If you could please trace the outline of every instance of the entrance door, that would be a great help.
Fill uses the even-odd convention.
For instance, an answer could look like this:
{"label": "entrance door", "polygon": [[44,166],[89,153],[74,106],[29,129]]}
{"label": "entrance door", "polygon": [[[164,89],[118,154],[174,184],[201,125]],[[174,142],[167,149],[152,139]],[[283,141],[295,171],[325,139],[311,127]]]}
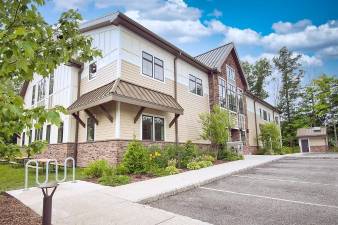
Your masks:
{"label": "entrance door", "polygon": [[302,152],[309,152],[309,146],[308,139],[303,139],[302,138],[301,143]]}

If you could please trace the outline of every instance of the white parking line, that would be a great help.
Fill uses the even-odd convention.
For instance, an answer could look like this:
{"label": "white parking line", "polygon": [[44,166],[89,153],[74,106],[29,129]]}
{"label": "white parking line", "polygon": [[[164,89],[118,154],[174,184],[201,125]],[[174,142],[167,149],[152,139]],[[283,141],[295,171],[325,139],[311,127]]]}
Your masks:
{"label": "white parking line", "polygon": [[266,180],[272,181],[289,182],[295,183],[310,184],[314,185],[331,186],[338,187],[338,185],[322,183],[315,182],[311,182],[295,180],[278,179],[272,178],[257,177],[241,175],[233,175],[231,176],[238,177],[247,178],[251,179],[255,179]]}
{"label": "white parking line", "polygon": [[245,196],[260,198],[272,200],[281,201],[286,202],[299,204],[306,205],[321,207],[331,208],[338,209],[338,206],[332,205],[328,205],[313,203],[298,201],[291,200],[278,198],[271,197],[267,196],[257,195],[245,193],[231,191],[215,189],[206,187],[200,187],[200,189],[204,189],[206,190],[220,192],[224,193],[240,195]]}

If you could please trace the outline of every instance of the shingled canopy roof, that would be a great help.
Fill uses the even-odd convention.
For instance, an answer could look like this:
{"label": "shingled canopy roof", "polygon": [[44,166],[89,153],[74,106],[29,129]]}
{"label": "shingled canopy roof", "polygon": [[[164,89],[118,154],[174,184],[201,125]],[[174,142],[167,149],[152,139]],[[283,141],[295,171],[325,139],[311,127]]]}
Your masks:
{"label": "shingled canopy roof", "polygon": [[71,105],[68,109],[69,113],[73,113],[99,105],[111,101],[118,101],[136,105],[140,106],[178,114],[183,114],[183,109],[173,97],[167,94],[163,93],[140,86],[123,80],[117,79],[112,82],[87,93],[83,95]]}

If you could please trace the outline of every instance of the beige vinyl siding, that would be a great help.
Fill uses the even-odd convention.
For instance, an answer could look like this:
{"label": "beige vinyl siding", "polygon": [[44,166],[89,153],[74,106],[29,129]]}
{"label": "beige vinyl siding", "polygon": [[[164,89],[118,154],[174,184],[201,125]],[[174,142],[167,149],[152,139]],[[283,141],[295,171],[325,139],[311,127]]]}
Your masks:
{"label": "beige vinyl siding", "polygon": [[89,68],[85,67],[83,72],[82,74],[80,91],[81,95],[111,82],[117,78],[117,62],[116,60],[100,69],[97,70],[97,73],[95,78],[91,80],[88,79],[89,73]]}
{"label": "beige vinyl siding", "polygon": [[[89,109],[91,113],[95,116],[98,121],[98,125],[96,125],[95,130],[95,136],[94,140],[96,141],[103,140],[110,140],[115,138],[115,120],[116,122],[115,113],[116,103],[114,102],[110,102],[103,105],[114,119],[113,123],[109,120],[108,119],[99,107],[96,107]],[[79,126],[79,142],[86,142],[87,140],[87,128],[88,127],[84,128],[80,125]],[[80,112],[80,117],[86,125],[87,121],[88,115],[83,111]]]}
{"label": "beige vinyl siding", "polygon": [[324,137],[309,137],[309,143],[310,141],[309,145],[312,146],[325,146],[326,144],[326,138]]}
{"label": "beige vinyl siding", "polygon": [[[140,106],[133,105],[124,103],[121,103],[121,119],[120,123],[121,131],[121,139],[125,139],[130,140],[134,138],[140,140],[142,139],[141,134],[141,125],[142,117],[140,117],[138,121],[134,124],[134,119],[140,108]],[[174,115],[173,113],[170,113],[156,110],[147,108],[143,111],[143,114],[146,114],[156,116],[164,117],[165,123],[165,141],[171,142],[175,141],[175,130],[173,125],[170,129],[169,124],[172,119],[173,119]]]}
{"label": "beige vinyl siding", "polygon": [[184,114],[179,117],[178,122],[178,134],[179,142],[185,142],[189,140],[195,143],[210,143],[209,141],[205,141],[200,137],[202,128],[199,118],[199,114],[203,112],[209,112],[209,95],[199,96],[189,92],[188,86],[184,85],[178,84],[178,101],[180,105],[184,108]]}
{"label": "beige vinyl siding", "polygon": [[249,112],[248,110],[247,117],[248,115],[248,119],[247,122],[248,120],[249,137],[249,146],[257,146],[257,140],[255,124],[255,114],[253,112]]}
{"label": "beige vinyl siding", "polygon": [[122,60],[121,65],[121,79],[145,87],[158,91],[174,96],[174,84],[173,80],[166,78],[165,77],[165,82],[159,81],[156,80],[141,74],[141,68],[138,66],[134,64],[128,62],[124,60]]}

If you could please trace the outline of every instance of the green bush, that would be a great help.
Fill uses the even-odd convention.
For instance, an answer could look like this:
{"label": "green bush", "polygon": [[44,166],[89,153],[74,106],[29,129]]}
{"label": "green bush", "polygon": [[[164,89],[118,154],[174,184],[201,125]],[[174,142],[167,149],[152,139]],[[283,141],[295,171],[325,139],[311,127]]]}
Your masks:
{"label": "green bush", "polygon": [[88,166],[88,167],[84,169],[84,174],[89,178],[98,178],[102,177],[105,171],[110,170],[111,170],[111,168],[109,164],[106,160],[98,160],[91,162]]}
{"label": "green bush", "polygon": [[168,167],[171,166],[176,167],[177,165],[177,160],[175,159],[170,159],[170,161],[169,159],[167,163]]}
{"label": "green bush", "polygon": [[165,172],[169,175],[171,175],[179,173],[179,170],[174,166],[168,166],[165,168]]}
{"label": "green bush", "polygon": [[205,160],[201,161],[198,161],[198,164],[200,168],[203,168],[212,166],[214,164],[210,161]]}
{"label": "green bush", "polygon": [[115,168],[116,174],[119,175],[125,175],[129,174],[129,170],[128,169],[125,165],[121,163],[122,164],[118,164]]}
{"label": "green bush", "polygon": [[166,170],[165,168],[155,167],[156,166],[151,166],[148,171],[148,174],[155,176],[165,176],[169,175]]}
{"label": "green bush", "polygon": [[231,161],[241,160],[244,159],[243,155],[242,155],[230,150],[228,150],[225,148],[221,149],[223,150],[219,150],[219,152],[218,159],[222,160]]}
{"label": "green bush", "polygon": [[168,159],[169,159],[167,154],[165,150],[160,150],[162,149],[158,146],[154,145],[148,148],[150,161],[150,164],[157,167],[164,168],[167,166]]}
{"label": "green bush", "polygon": [[190,141],[188,141],[184,144],[182,153],[180,158],[180,163],[179,163],[182,168],[186,168],[188,163],[192,160],[197,157],[198,153],[198,149],[196,145],[195,145]]}
{"label": "green bush", "polygon": [[195,161],[193,161],[187,164],[187,168],[191,170],[196,170],[201,168],[199,162]]}
{"label": "green bush", "polygon": [[203,155],[197,157],[198,160],[196,161],[209,161],[214,162],[215,160],[216,159],[212,156],[207,154],[203,154]]}
{"label": "green bush", "polygon": [[129,173],[133,173],[136,174],[141,173],[145,173],[147,170],[149,166],[149,154],[147,150],[142,144],[141,142],[134,140],[128,144],[127,150],[124,156],[123,161],[123,165],[128,169]]}
{"label": "green bush", "polygon": [[104,176],[99,179],[99,183],[105,185],[113,186],[117,186],[126,184],[130,183],[130,177],[125,175],[115,175],[117,174],[107,175],[105,174]]}

